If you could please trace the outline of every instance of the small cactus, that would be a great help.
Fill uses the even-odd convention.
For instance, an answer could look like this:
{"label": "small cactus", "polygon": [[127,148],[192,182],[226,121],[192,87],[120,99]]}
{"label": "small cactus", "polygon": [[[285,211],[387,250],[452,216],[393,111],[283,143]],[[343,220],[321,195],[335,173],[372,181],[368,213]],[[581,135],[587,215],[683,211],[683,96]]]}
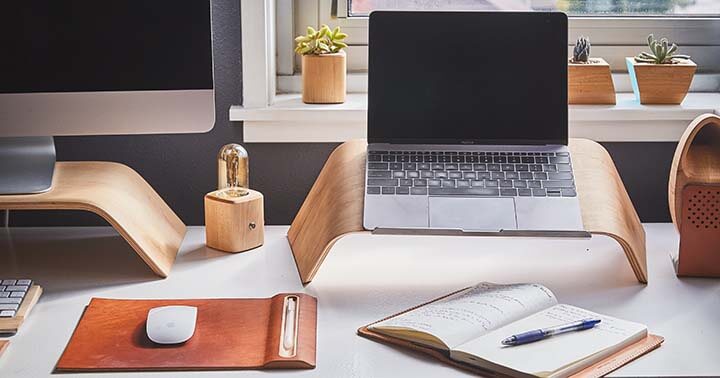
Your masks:
{"label": "small cactus", "polygon": [[654,35],[650,34],[646,40],[651,53],[643,52],[634,57],[635,61],[640,63],[669,64],[677,63],[676,59],[679,60],[685,60],[690,59],[690,56],[686,55],[675,54],[679,47],[674,43],[670,44],[667,38],[662,38],[659,40],[655,39]]}
{"label": "small cactus", "polygon": [[581,35],[577,40],[573,50],[573,54],[572,63],[588,63],[590,56],[590,49],[591,45],[588,38]]}
{"label": "small cactus", "polygon": [[316,30],[310,26],[307,27],[307,34],[299,36],[295,38],[296,45],[295,52],[300,55],[316,55],[336,53],[347,47],[343,40],[348,36],[337,27],[332,31],[327,25],[322,25],[320,29]]}

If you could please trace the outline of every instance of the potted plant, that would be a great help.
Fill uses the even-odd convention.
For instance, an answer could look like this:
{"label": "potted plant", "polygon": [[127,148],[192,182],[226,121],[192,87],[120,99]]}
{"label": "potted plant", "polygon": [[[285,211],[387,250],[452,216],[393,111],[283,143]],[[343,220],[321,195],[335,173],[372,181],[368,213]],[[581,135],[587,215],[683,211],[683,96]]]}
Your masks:
{"label": "potted plant", "polygon": [[615,90],[612,78],[609,64],[602,58],[590,58],[590,43],[588,38],[582,36],[577,39],[573,52],[573,56],[568,63],[568,100],[570,104],[616,104]]}
{"label": "potted plant", "polygon": [[627,57],[626,61],[632,84],[633,90],[641,104],[680,104],[686,96],[695,73],[697,66],[687,55],[676,54],[678,47],[675,43],[670,43],[666,37],[657,41],[651,33],[647,40],[650,52],[642,52],[634,57]]}
{"label": "potted plant", "polygon": [[342,41],[348,36],[337,27],[333,31],[325,24],[318,30],[308,26],[306,35],[298,36],[295,40],[297,44],[294,52],[301,55],[302,79],[302,100],[306,103],[318,103],[322,104],[341,103],[345,102],[346,88],[346,53],[342,50],[348,46]]}

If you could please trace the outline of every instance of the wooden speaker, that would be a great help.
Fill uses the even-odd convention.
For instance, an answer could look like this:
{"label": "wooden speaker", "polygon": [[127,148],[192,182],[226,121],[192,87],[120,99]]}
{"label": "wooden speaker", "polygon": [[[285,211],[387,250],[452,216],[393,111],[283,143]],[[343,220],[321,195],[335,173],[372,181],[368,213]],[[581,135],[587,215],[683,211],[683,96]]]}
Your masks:
{"label": "wooden speaker", "polygon": [[690,125],[681,138],[674,156],[670,174],[668,195],[671,217],[680,234],[680,244],[678,254],[674,259],[677,275],[684,276],[720,277],[720,117],[712,114],[698,116]]}
{"label": "wooden speaker", "polygon": [[264,208],[263,195],[259,192],[248,189],[234,187],[219,190],[206,194],[204,202],[205,208],[206,244],[212,248],[227,252],[240,252],[255,248],[262,245],[264,241]]}

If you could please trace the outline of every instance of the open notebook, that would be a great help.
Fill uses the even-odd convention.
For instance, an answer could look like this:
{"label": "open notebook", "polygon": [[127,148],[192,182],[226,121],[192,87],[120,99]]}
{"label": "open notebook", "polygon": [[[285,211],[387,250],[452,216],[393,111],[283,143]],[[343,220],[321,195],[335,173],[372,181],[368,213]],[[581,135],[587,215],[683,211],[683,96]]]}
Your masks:
{"label": "open notebook", "polygon": [[[648,337],[647,327],[641,324],[610,317],[565,304],[558,304],[556,297],[548,288],[538,284],[522,284],[504,285],[482,283],[371,325],[360,330],[361,335],[372,337],[376,333],[392,339],[404,340],[419,346],[441,351],[444,356],[455,362],[510,376],[566,377],[581,371],[622,351],[628,351],[634,345]],[[516,346],[503,346],[500,341],[511,335],[535,329],[558,325],[591,317],[603,319],[601,323],[589,330],[566,333],[533,343]],[[624,355],[624,363],[658,346],[662,339],[658,337],[650,349],[647,343],[641,353],[637,347],[631,359]]]}

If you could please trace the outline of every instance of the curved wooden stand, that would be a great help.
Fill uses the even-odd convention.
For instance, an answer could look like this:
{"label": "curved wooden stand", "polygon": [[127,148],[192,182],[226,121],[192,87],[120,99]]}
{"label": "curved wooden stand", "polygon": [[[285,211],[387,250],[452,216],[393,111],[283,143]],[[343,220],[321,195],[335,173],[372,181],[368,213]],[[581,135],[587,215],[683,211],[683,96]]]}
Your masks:
{"label": "curved wooden stand", "polygon": [[0,196],[0,209],[21,210],[80,210],[92,212],[102,217],[114,227],[153,271],[163,278],[168,276],[186,231],[185,225],[143,178],[132,169],[122,164],[109,162],[57,162],[55,169],[51,191],[39,194]]}
{"label": "curved wooden stand", "polygon": [[[353,140],[342,144],[333,151],[301,207],[288,232],[288,237],[302,282],[306,284],[312,280],[327,254],[338,239],[350,233],[365,232],[362,221],[363,213],[366,145],[366,140]],[[610,236],[617,241],[623,249],[639,282],[647,284],[647,269],[645,245],[645,232],[611,158],[605,149],[596,142],[583,139],[571,139],[570,146],[577,189],[581,205],[582,218],[586,230],[593,234]]]}

